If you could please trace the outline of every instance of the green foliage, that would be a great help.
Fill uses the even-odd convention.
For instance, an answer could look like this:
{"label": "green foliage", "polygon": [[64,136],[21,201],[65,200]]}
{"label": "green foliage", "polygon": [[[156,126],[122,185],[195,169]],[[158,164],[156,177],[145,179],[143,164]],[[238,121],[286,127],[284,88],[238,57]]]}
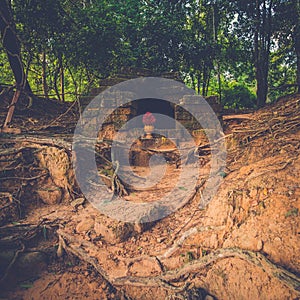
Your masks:
{"label": "green foliage", "polygon": [[149,68],[155,71],[162,71],[179,70],[181,64],[183,52],[185,31],[184,28],[186,21],[186,6],[188,1],[180,1],[174,2],[165,0],[163,1],[148,1],[144,3],[137,1],[129,1],[126,5],[127,11],[122,10],[122,22],[124,22],[123,30],[124,48],[128,58],[122,62],[126,65]]}
{"label": "green foliage", "polygon": [[29,289],[33,287],[33,283],[20,283],[19,286],[24,289]]}
{"label": "green foliage", "polygon": [[0,84],[12,84],[14,83],[14,79],[13,74],[8,61],[7,56],[3,49],[0,46]]}
{"label": "green foliage", "polygon": [[294,208],[290,209],[290,210],[286,212],[285,217],[297,217],[299,213],[299,209],[297,208]]}
{"label": "green foliage", "polygon": [[[264,65],[264,77],[267,77],[270,88],[269,97],[272,101],[283,93],[282,86],[296,82],[297,72],[297,59],[296,52],[300,37],[299,13],[296,2],[291,0],[283,1],[260,0],[252,2],[245,0],[232,1],[186,0],[173,1],[167,0],[110,0],[92,1],[36,0],[15,0],[11,2],[17,31],[22,47],[22,55],[28,75],[28,81],[36,94],[46,94],[50,97],[62,98],[60,93],[65,92],[65,100],[73,100],[80,94],[87,94],[92,86],[97,86],[98,79],[108,76],[118,71],[122,66],[143,67],[159,72],[170,71],[180,71],[188,85],[203,95],[220,94],[223,104],[228,107],[241,108],[255,106],[254,86],[258,86],[255,60],[256,54],[262,53],[266,59],[260,58]],[[0,58],[3,64],[0,68],[0,82],[13,83],[13,76],[4,52],[0,49]],[[265,20],[257,20],[257,10],[263,11],[272,4],[270,12],[271,28],[265,25]],[[265,44],[254,45],[257,32]],[[271,37],[268,49],[268,36],[270,32]],[[257,9],[256,2],[261,4]]]}
{"label": "green foliage", "polygon": [[186,251],[185,259],[186,257],[186,262],[190,262],[194,260],[195,258],[193,252],[188,251],[187,253]]}
{"label": "green foliage", "polygon": [[225,107],[234,108],[253,108],[255,107],[256,99],[255,95],[251,92],[249,88],[244,84],[239,83],[234,81],[235,82],[231,82],[224,88],[223,93],[223,103]]}
{"label": "green foliage", "polygon": [[81,6],[72,2],[66,2],[59,0],[44,0],[24,1],[16,0],[14,3],[14,9],[17,23],[22,25],[18,28],[27,50],[29,51],[31,55],[35,55],[45,51],[52,54],[58,58],[64,57],[64,60],[70,65],[76,67],[84,67],[90,70],[97,71],[99,75],[107,75],[115,59],[114,52],[120,42],[120,33],[112,9],[112,5],[104,1],[94,2],[93,4]]}
{"label": "green foliage", "polygon": [[295,83],[296,73],[296,58],[294,53],[291,48],[292,47],[287,46],[287,47],[282,46],[282,47],[275,51],[271,53],[270,66],[269,81],[270,89],[269,96],[271,101],[275,101],[279,97],[285,94],[290,93],[295,93],[295,87],[288,87]]}

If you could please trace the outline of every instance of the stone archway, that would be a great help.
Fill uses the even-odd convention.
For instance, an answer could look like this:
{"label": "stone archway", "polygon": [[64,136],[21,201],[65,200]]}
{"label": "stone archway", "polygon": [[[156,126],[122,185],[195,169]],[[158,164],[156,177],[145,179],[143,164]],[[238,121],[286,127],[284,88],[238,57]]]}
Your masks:
{"label": "stone archway", "polygon": [[[169,117],[174,121],[166,123],[162,122],[158,122],[155,126],[159,129],[174,129],[175,127],[175,115],[174,104],[164,100],[160,99],[144,98],[146,99],[141,99],[133,101],[132,102],[132,106],[135,107],[136,115],[137,116],[145,114],[147,112],[155,113],[164,115]],[[138,127],[142,126],[142,124],[137,125]]]}

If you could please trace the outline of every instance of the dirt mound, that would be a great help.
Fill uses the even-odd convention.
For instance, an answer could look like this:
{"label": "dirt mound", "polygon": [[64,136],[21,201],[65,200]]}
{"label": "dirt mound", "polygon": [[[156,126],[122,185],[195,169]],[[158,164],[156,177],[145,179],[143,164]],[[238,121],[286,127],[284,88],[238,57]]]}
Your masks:
{"label": "dirt mound", "polygon": [[[84,199],[75,186],[72,171],[69,167],[70,151],[70,142],[59,137],[51,142],[45,140],[25,141],[26,137],[5,138],[0,154],[2,169],[13,169],[17,165],[24,166],[17,182],[26,193],[18,193],[12,188],[16,186],[3,171],[0,180],[4,183],[1,193],[4,205],[0,241],[4,245],[4,239],[13,236],[13,241],[23,241],[24,249],[14,243],[13,253],[36,250],[43,245],[51,258],[47,269],[31,280],[27,290],[18,289],[5,295],[11,299],[50,299],[83,299],[202,299],[300,299],[300,241],[299,237],[300,183],[300,95],[283,98],[277,103],[256,112],[247,118],[233,117],[224,124],[228,154],[226,171],[219,174],[225,178],[218,192],[205,210],[198,209],[200,198],[210,166],[209,162],[202,166],[200,177],[204,180],[188,203],[174,213],[148,226],[133,225],[115,221],[103,215]],[[23,224],[36,224],[35,245],[28,235],[11,234],[13,225],[4,225],[13,220]],[[71,270],[58,267],[59,274],[50,274],[56,264],[74,256],[82,262]],[[14,198],[27,207],[22,220],[18,220],[14,206],[7,212],[7,203],[17,203]],[[36,164],[29,164],[46,171],[47,175],[36,178],[40,173],[25,173],[35,171],[24,164],[29,152]],[[150,201],[155,199],[160,192],[143,191],[142,197]],[[175,184],[177,168],[169,170],[169,185]],[[53,238],[44,240],[44,226],[52,230]],[[18,152],[18,162],[12,150],[17,145],[25,148]],[[10,264],[3,269],[5,274],[13,268],[14,262]],[[14,170],[5,170],[14,178]],[[36,195],[34,204],[28,195]],[[57,187],[62,194],[52,194]],[[48,193],[39,192],[47,186]],[[132,198],[137,191],[128,196],[128,202]],[[18,262],[18,255],[14,254],[14,260]],[[79,282],[74,286],[73,281]]]}
{"label": "dirt mound", "polygon": [[[79,116],[79,105],[77,101],[71,103],[69,102],[60,102],[54,99],[36,97],[30,98],[22,93],[16,105],[13,117],[9,127],[19,129],[22,133],[37,134],[45,133],[46,134],[66,134],[73,133],[75,127]],[[10,88],[2,90],[0,93],[0,126],[2,127],[3,124],[14,93]]]}

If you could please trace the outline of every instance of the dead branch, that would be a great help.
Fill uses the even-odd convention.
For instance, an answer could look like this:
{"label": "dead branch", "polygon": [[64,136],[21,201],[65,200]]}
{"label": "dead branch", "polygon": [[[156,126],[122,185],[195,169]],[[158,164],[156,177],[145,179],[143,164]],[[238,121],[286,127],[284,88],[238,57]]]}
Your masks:
{"label": "dead branch", "polygon": [[11,122],[12,118],[15,108],[17,102],[20,96],[21,92],[20,87],[17,87],[16,92],[15,90],[14,95],[11,103],[8,110],[7,116],[4,123],[2,131],[5,132],[5,130],[9,124]]}

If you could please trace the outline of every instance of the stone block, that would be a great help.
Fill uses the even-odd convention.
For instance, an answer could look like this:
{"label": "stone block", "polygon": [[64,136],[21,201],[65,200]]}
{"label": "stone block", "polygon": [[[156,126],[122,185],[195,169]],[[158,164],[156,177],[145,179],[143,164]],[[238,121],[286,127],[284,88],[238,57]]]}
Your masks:
{"label": "stone block", "polygon": [[115,114],[120,115],[128,115],[132,113],[132,109],[129,107],[120,107],[115,110]]}

